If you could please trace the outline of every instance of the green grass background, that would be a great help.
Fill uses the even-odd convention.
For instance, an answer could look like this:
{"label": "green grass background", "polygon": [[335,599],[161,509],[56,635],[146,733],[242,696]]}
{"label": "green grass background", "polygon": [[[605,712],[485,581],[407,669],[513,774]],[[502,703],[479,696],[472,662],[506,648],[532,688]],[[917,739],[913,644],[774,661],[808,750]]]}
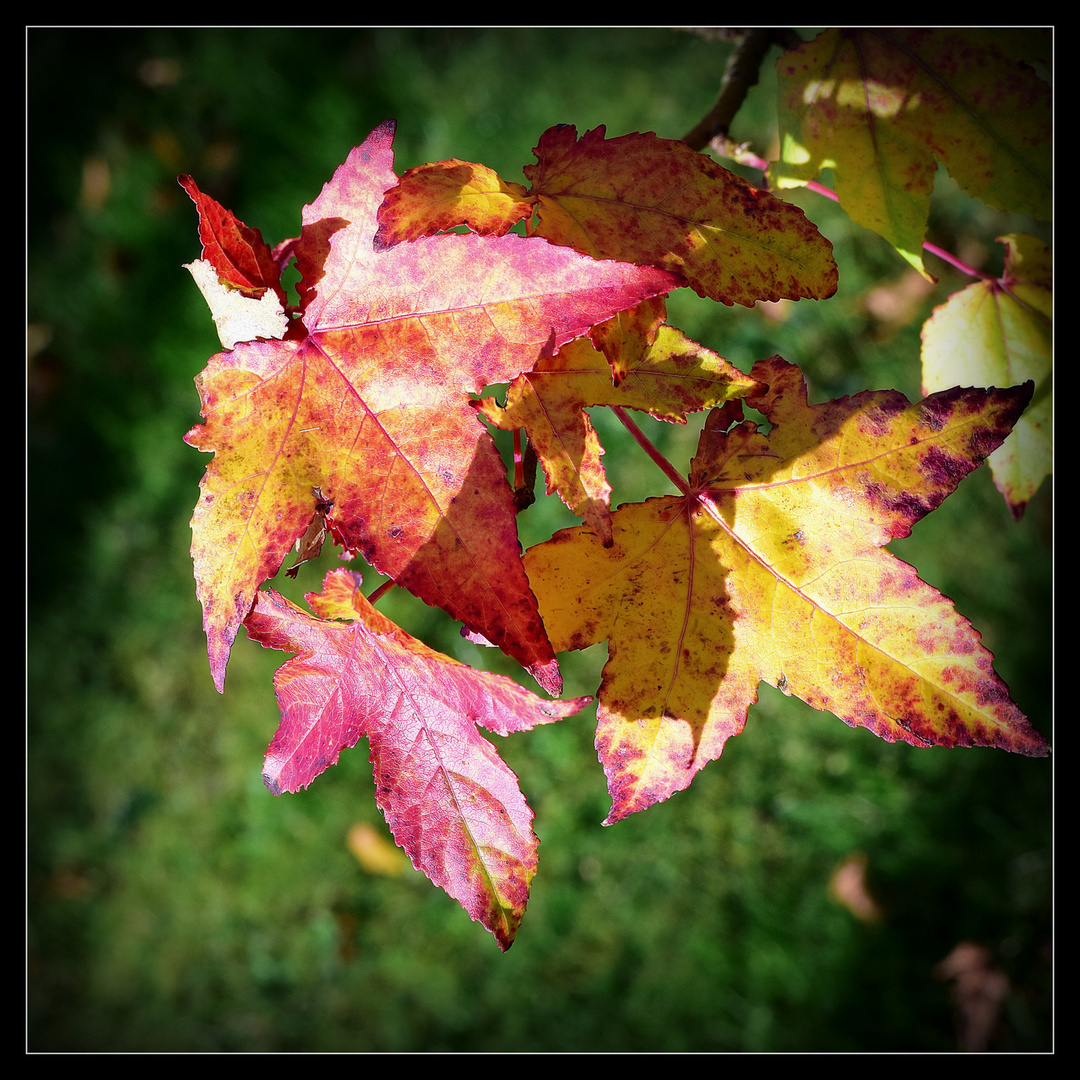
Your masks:
{"label": "green grass background", "polygon": [[[185,172],[272,243],[297,234],[301,208],[379,122],[397,118],[396,169],[450,157],[484,162],[517,181],[541,132],[556,122],[680,137],[712,103],[729,47],[677,29],[33,29],[28,32],[29,543],[27,1045],[37,1051],[942,1051],[956,1048],[952,987],[933,972],[959,941],[982,943],[1011,982],[992,1048],[1036,1052],[1051,1047],[1052,763],[986,750],[921,750],[884,743],[765,687],[744,731],[685,793],[611,828],[590,715],[498,742],[536,812],[541,864],[520,937],[507,955],[445,895],[414,872],[390,878],[367,873],[344,845],[353,823],[381,824],[363,742],[304,794],[271,798],[260,781],[261,758],[279,720],[270,678],[282,659],[239,636],[223,697],[212,690],[190,568],[188,523],[205,458],[181,440],[199,417],[193,379],[218,346],[207,309],[181,264],[199,256],[194,208],[174,179]],[[873,387],[919,395],[918,327],[963,279],[936,263],[941,280],[896,321],[877,313],[875,287],[896,298],[911,281],[898,255],[820,199],[793,195],[834,242],[842,278],[835,299],[788,306],[784,322],[678,295],[670,321],[743,368],[774,352],[804,366],[814,401]],[[984,469],[892,549],[951,597],[981,632],[1020,708],[1050,734],[1051,487],[1048,481],[1019,525],[1012,522]],[[1037,225],[988,211],[940,178],[930,237],[982,265],[1001,266],[995,235]],[[512,663],[463,643],[439,613],[392,593],[380,606],[433,646],[514,674]],[[668,491],[658,471],[600,415],[618,502]],[[884,918],[864,923],[829,895],[833,870],[860,853]],[[766,72],[733,134],[769,151],[775,86]],[[594,692],[605,654],[598,648],[566,658],[567,694]],[[541,499],[522,519],[527,544],[573,521],[557,501]],[[684,472],[701,421],[649,431]],[[330,552],[278,587],[298,601],[338,559]]]}

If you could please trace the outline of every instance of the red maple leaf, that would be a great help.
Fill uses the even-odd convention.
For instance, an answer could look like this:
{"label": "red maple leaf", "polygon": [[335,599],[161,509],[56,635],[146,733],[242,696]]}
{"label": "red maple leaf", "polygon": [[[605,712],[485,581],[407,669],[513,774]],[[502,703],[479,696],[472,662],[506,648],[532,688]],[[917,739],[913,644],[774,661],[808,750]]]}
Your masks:
{"label": "red maple leaf", "polygon": [[274,682],[283,720],[265,756],[264,781],[273,794],[299,791],[337,761],[340,751],[368,738],[379,804],[396,839],[419,869],[461,903],[473,918],[487,926],[504,950],[512,943],[525,908],[537,861],[537,839],[531,827],[532,815],[514,776],[476,725],[502,735],[554,722],[580,710],[591,698],[552,702],[539,698],[507,678],[468,667],[430,649],[381,615],[359,591],[360,575],[341,569],[328,573],[322,594],[306,594],[317,619],[272,591],[260,592],[245,625],[248,635],[266,647],[299,653],[276,673]]}
{"label": "red maple leaf", "polygon": [[[499,453],[468,401],[488,384],[510,381],[571,340],[623,309],[683,284],[680,276],[654,268],[599,261],[536,238],[442,234],[380,251],[374,242],[383,195],[399,181],[392,168],[394,124],[387,121],[353,152],[303,215],[302,234],[293,246],[300,271],[300,318],[293,320],[285,340],[245,342],[212,357],[198,381],[205,423],[189,431],[187,442],[216,456],[204,476],[193,520],[193,556],[213,676],[220,691],[231,646],[261,583],[276,574],[290,550],[318,514],[337,543],[516,658],[554,695],[561,690],[561,677],[520,560],[513,497]],[[202,201],[200,215],[229,214]],[[234,231],[217,226],[214,236],[231,237]]]}
{"label": "red maple leaf", "polygon": [[279,263],[273,251],[263,240],[259,230],[246,225],[214,200],[200,191],[192,177],[185,175],[177,179],[195,203],[200,213],[199,232],[203,246],[202,257],[213,266],[221,282],[248,295],[259,296],[268,288],[273,289],[284,307],[287,298],[280,282]]}

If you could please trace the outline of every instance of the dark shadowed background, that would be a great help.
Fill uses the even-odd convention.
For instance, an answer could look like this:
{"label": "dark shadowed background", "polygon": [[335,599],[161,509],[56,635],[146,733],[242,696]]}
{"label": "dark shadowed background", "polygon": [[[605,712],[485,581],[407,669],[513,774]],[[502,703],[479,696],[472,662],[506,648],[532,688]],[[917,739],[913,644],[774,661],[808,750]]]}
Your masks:
{"label": "dark shadowed background", "polygon": [[[182,441],[199,416],[193,379],[219,345],[207,308],[181,264],[199,256],[195,209],[174,178],[184,172],[273,244],[298,233],[301,208],[378,123],[397,119],[396,170],[451,157],[486,163],[517,182],[541,133],[556,122],[680,138],[713,102],[730,46],[679,29],[33,29],[28,32],[29,331],[28,1046],[38,1051],[935,1051],[957,1049],[960,985],[989,1001],[988,1047],[1034,1052],[1051,1047],[1051,763],[988,750],[922,750],[887,744],[764,686],[744,732],[680,796],[605,830],[606,786],[592,744],[593,714],[498,742],[536,813],[541,865],[521,932],[509,954],[419,873],[381,874],[351,853],[346,836],[359,824],[385,838],[363,742],[303,794],[271,798],[260,780],[261,758],[279,721],[270,678],[284,657],[238,637],[223,697],[211,685],[190,565],[188,524],[205,458]],[[793,195],[835,244],[841,283],[836,299],[748,310],[673,297],[669,320],[743,369],[775,352],[805,368],[814,400],[885,386],[919,396],[919,325],[964,280],[937,262],[940,284],[926,287],[889,247],[819,198]],[[981,632],[1019,706],[1050,735],[1051,483],[1014,525],[985,470],[977,471],[895,551],[955,601]],[[982,266],[1001,267],[995,236],[1036,226],[989,211],[939,176],[931,238]],[[380,607],[433,646],[517,676],[513,663],[464,643],[440,614],[392,593]],[[618,502],[669,491],[653,466],[598,415]],[[767,155],[775,143],[774,82],[767,71],[733,133]],[[573,521],[559,503],[542,498],[522,519],[527,545]],[[568,695],[594,692],[605,653],[599,648],[565,660]],[[701,424],[649,430],[684,473]],[[339,560],[330,552],[275,586],[299,602]],[[941,966],[965,942],[973,960],[963,981]]]}

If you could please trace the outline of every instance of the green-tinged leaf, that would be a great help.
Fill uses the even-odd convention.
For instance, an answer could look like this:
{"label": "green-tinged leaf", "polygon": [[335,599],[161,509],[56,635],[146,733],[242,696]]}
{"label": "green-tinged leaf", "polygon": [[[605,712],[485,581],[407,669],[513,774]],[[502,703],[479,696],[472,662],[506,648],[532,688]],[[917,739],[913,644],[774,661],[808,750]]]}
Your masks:
{"label": "green-tinged leaf", "polygon": [[836,195],[853,220],[885,237],[916,269],[925,274],[922,257],[934,177],[939,161],[968,192],[999,210],[1050,218],[1052,186],[1051,87],[1016,55],[1029,50],[1030,38],[1002,29],[831,29],[779,58],[781,158],[770,170],[770,180],[780,188],[804,184],[828,168],[834,172]]}
{"label": "green-tinged leaf", "polygon": [[831,245],[798,208],[756,188],[680,141],[662,139],[649,132],[606,139],[603,125],[578,138],[574,126],[560,125],[545,132],[534,152],[539,162],[524,169],[538,203],[537,234],[598,258],[610,258],[658,265],[683,275],[698,294],[729,305],[833,295],[838,283]]}
{"label": "green-tinged leaf", "polygon": [[1001,279],[980,281],[951,296],[926,322],[922,331],[923,392],[928,393],[958,384],[1005,385],[1033,381],[1035,388],[1033,400],[1006,441],[988,459],[996,483],[1016,520],[1053,468],[1052,316],[1052,261],[1050,247],[1027,235],[1010,235],[997,238],[1007,247],[1005,266]]}

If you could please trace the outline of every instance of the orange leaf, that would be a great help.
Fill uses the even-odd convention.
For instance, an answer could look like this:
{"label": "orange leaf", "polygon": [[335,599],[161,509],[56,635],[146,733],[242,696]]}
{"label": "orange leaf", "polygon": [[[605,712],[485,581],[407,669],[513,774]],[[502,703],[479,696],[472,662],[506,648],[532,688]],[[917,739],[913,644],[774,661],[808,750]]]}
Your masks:
{"label": "orange leaf", "polygon": [[340,752],[365,736],[369,741],[378,803],[396,840],[422,872],[461,903],[471,917],[489,928],[504,951],[512,944],[526,906],[530,882],[536,871],[537,840],[531,826],[532,814],[511,771],[477,730],[477,724],[502,735],[557,721],[581,709],[591,699],[545,702],[507,678],[470,668],[428,648],[376,611],[359,591],[360,575],[341,569],[327,574],[323,593],[306,595],[317,619],[274,592],[260,592],[245,625],[249,636],[264,646],[299,654],[279,668],[274,683],[283,720],[267,752],[263,779],[272,794],[299,791],[337,761]]}
{"label": "orange leaf", "polygon": [[465,224],[478,234],[504,236],[514,224],[533,214],[533,202],[522,185],[504,182],[490,167],[453,160],[424,165],[405,171],[398,186],[389,191],[379,211],[380,227],[376,235],[376,244],[382,251],[402,241],[408,241]]}
{"label": "orange leaf", "polygon": [[685,496],[652,499],[614,512],[611,548],[585,526],[563,531],[526,553],[526,566],[554,646],[559,651],[609,640],[609,656],[599,694],[597,744],[613,800],[609,823],[685,789],[700,768],[720,755],[726,739],[741,732],[760,679],[886,739],[921,746],[992,746],[1032,755],[1046,754],[1046,742],[1010,700],[975,629],[909,566],[882,549],[942,501],[1004,438],[1030,398],[1031,388],[945,391],[912,405],[898,392],[870,392],[810,407],[799,370],[775,357],[750,371],[768,389],[745,399],[773,425],[768,434],[741,417],[741,404],[733,401],[709,415]]}
{"label": "orange leaf", "polygon": [[184,174],[177,179],[199,209],[199,233],[203,245],[202,258],[212,265],[222,283],[252,297],[261,298],[268,288],[274,290],[283,308],[287,300],[280,282],[280,271],[270,247],[264,242],[258,229],[249,227],[213,199],[200,191],[192,178]]}
{"label": "orange leaf", "polygon": [[324,522],[335,542],[515,657],[554,695],[562,681],[520,561],[513,498],[499,453],[468,402],[486,384],[509,381],[564,344],[620,310],[682,283],[666,271],[593,260],[543,242],[516,237],[436,236],[380,252],[374,247],[378,207],[397,180],[392,168],[393,123],[386,123],[355,150],[303,216],[302,234],[296,244],[301,314],[284,341],[249,342],[212,357],[198,381],[206,423],[191,430],[187,442],[216,456],[206,472],[193,519],[193,556],[215,683],[221,690],[230,647],[261,583],[275,574],[318,512],[313,490],[334,507]]}

